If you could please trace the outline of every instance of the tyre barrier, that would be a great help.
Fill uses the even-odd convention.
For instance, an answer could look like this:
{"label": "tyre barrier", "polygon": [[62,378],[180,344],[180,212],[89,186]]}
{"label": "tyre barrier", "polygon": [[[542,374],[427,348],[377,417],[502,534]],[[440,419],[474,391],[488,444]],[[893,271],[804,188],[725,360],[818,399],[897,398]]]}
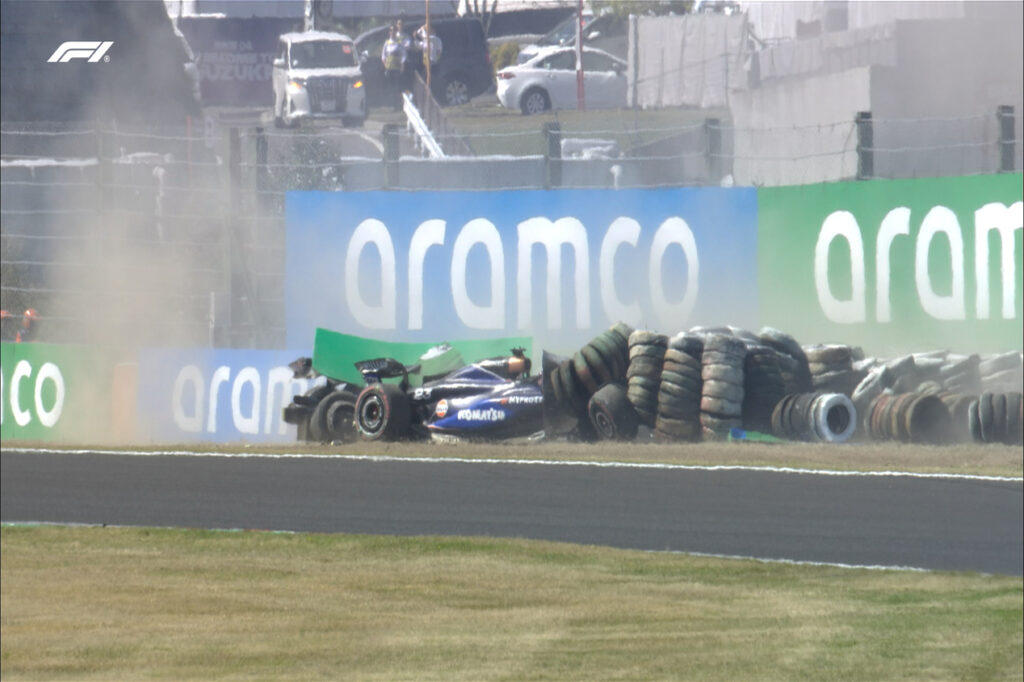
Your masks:
{"label": "tyre barrier", "polygon": [[950,442],[954,437],[950,424],[950,413],[947,404],[936,395],[931,393],[903,393],[885,392],[872,400],[863,418],[863,427],[866,434],[873,440],[893,440],[905,443],[938,444]]}
{"label": "tyre barrier", "polygon": [[626,373],[627,385],[627,398],[635,410],[641,422],[649,426],[655,426],[658,408],[658,398],[665,355],[668,344],[668,336],[644,330],[635,330],[628,336],[628,348],[629,366]]}
{"label": "tyre barrier", "polygon": [[773,409],[786,394],[786,382],[783,376],[779,360],[779,354],[769,347],[758,342],[749,346],[744,360],[743,379],[742,419],[743,429],[766,432],[771,431],[771,417]]}
{"label": "tyre barrier", "polygon": [[682,335],[672,338],[665,352],[658,395],[654,434],[655,439],[662,442],[680,440],[694,440],[700,436],[700,408],[703,384],[700,359],[704,342],[696,337]]}
{"label": "tyre barrier", "polygon": [[700,423],[703,437],[715,440],[725,439],[733,428],[742,428],[742,408],[744,397],[743,369],[747,350],[744,342],[732,334],[712,333],[706,336],[701,361],[702,390],[700,404]]}
{"label": "tyre barrier", "polygon": [[838,393],[802,393],[785,395],[773,409],[770,420],[773,435],[786,439],[832,443],[841,443],[851,439],[857,426],[856,410],[851,400],[846,395]]}
{"label": "tyre barrier", "polygon": [[980,443],[1002,443],[1008,445],[1020,445],[1024,444],[1024,398],[1020,392],[996,393],[986,392],[970,403],[968,410],[968,427],[971,440]]}
{"label": "tyre barrier", "polygon": [[[577,417],[591,427],[589,400],[606,384],[619,383],[641,424],[651,428],[656,441],[724,439],[732,428],[775,433],[783,437],[832,442],[852,428],[860,438],[924,443],[981,441],[998,426],[970,431],[970,405],[981,393],[1020,394],[1024,388],[1024,365],[1019,352],[964,355],[941,349],[890,358],[865,357],[861,348],[841,344],[801,345],[795,338],[775,328],[764,327],[756,334],[735,326],[697,327],[669,336],[619,323],[594,339],[544,377],[556,402],[563,403],[563,412]],[[817,433],[810,399],[782,401],[798,394],[845,396],[849,402],[830,404],[832,427],[826,415]],[[975,422],[988,415],[987,408],[975,406]],[[855,417],[842,423],[844,413]],[[940,422],[945,409],[945,428]],[[1020,422],[1007,417],[1007,424]]]}

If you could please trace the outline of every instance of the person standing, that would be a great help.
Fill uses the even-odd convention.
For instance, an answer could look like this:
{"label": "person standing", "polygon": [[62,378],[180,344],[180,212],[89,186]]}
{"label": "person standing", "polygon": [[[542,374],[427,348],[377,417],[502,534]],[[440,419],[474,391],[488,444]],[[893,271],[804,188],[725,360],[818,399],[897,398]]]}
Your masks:
{"label": "person standing", "polygon": [[400,16],[395,23],[397,34],[397,38],[401,44],[406,54],[406,59],[403,68],[402,87],[403,91],[411,91],[413,79],[413,75],[417,68],[420,58],[418,54],[413,54],[418,51],[418,45],[413,42],[404,30],[404,21]]}
{"label": "person standing", "polygon": [[15,341],[19,343],[27,342],[31,342],[35,340],[38,333],[38,323],[39,317],[37,311],[32,308],[28,308],[24,313],[22,320],[22,325],[16,334]]}
{"label": "person standing", "polygon": [[423,53],[423,66],[426,67],[428,59],[432,67],[437,65],[441,57],[443,46],[439,37],[431,30],[428,40],[426,26],[424,25],[417,30],[416,37],[416,41],[419,48]]}
{"label": "person standing", "polygon": [[385,80],[395,111],[401,110],[401,95],[403,88],[403,77],[407,56],[406,50],[402,43],[397,25],[392,25],[389,30],[389,35],[383,46],[381,58],[384,66]]}

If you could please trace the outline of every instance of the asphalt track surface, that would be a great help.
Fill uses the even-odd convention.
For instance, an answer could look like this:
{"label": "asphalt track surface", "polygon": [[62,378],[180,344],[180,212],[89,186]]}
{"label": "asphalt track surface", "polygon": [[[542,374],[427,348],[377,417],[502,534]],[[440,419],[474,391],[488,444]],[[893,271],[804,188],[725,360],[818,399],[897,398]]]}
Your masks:
{"label": "asphalt track surface", "polygon": [[449,535],[519,537],[618,547],[865,566],[904,567],[1024,575],[1024,510],[1021,481],[958,477],[831,475],[750,469],[721,470],[675,467],[596,466],[579,464],[410,460],[394,458],[75,454],[4,450],[0,456],[0,519],[4,522],[41,522],[412,535]]}

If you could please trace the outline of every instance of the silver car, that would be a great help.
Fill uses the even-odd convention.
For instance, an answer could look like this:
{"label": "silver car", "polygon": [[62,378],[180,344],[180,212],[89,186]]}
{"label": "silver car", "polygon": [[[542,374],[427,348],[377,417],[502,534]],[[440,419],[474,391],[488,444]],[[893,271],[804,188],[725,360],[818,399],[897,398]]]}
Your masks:
{"label": "silver car", "polygon": [[320,31],[301,32],[280,35],[278,52],[273,64],[274,116],[277,126],[293,125],[304,119],[341,119],[345,125],[362,125],[367,115],[366,93],[353,41],[346,35]]}

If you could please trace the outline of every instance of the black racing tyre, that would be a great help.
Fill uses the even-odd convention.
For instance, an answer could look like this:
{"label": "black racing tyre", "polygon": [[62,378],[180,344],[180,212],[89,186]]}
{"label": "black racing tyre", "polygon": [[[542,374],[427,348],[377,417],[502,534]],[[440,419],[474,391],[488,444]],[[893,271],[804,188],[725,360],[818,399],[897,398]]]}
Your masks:
{"label": "black racing tyre", "polygon": [[719,417],[703,411],[700,416],[700,424],[707,430],[712,432],[716,435],[724,436],[728,434],[731,428],[742,428],[742,422],[740,418],[726,417]]}
{"label": "black racing tyre", "polygon": [[980,399],[971,401],[968,411],[968,428],[970,439],[974,442],[983,442],[980,424]]}
{"label": "black racing tyre", "polygon": [[699,422],[695,421],[665,416],[659,414],[655,420],[655,429],[659,432],[673,437],[673,439],[682,439],[689,440],[695,438],[699,432],[700,426]]}
{"label": "black racing tyre", "polygon": [[360,436],[365,440],[396,440],[408,435],[411,419],[411,410],[407,396],[399,387],[392,384],[376,383],[367,387],[360,393],[355,406],[355,421]]}
{"label": "black racing tyre", "polygon": [[739,385],[743,385],[744,381],[744,370],[740,367],[721,364],[705,364],[701,370],[701,376],[704,381],[712,381],[727,382]]}
{"label": "black racing tyre", "polygon": [[660,378],[651,378],[643,376],[633,376],[628,381],[628,386],[632,387],[635,386],[642,387],[655,393],[659,389],[661,382]]}
{"label": "black racing tyre", "polygon": [[678,401],[678,404],[691,404],[698,407],[702,396],[699,392],[667,382],[663,382],[658,392],[658,398],[659,404],[668,401]]}
{"label": "black racing tyre", "polygon": [[[330,442],[351,442],[356,439],[357,435],[354,419],[355,397],[350,394],[340,392],[331,396],[323,402],[331,401],[325,413],[325,432]],[[341,396],[335,400],[334,395]]]}
{"label": "black racing tyre", "polygon": [[654,358],[649,358],[641,357],[631,361],[626,373],[627,378],[640,377],[644,377],[656,380],[659,378],[662,370],[662,363]]}
{"label": "black racing tyre", "polygon": [[663,358],[665,362],[674,362],[683,365],[688,365],[693,367],[699,371],[702,363],[697,357],[685,351],[669,347],[671,348],[666,349]]}
{"label": "black racing tyre", "polygon": [[597,391],[601,383],[599,379],[592,370],[584,355],[578,351],[573,356],[573,364],[576,376],[581,384],[586,390],[588,397]]}
{"label": "black racing tyre", "polygon": [[655,345],[663,347],[667,347],[668,337],[662,334],[645,330],[636,330],[631,333],[628,341],[630,348],[637,345]]}
{"label": "black racing tyre", "polygon": [[853,356],[852,350],[849,346],[835,344],[837,345],[817,345],[804,348],[804,352],[809,363],[848,363],[852,362]]}
{"label": "black racing tyre", "polygon": [[1003,442],[1006,437],[1006,417],[1007,407],[1006,394],[1002,393],[992,394],[992,423],[991,436],[988,442]]}
{"label": "black racing tyre", "polygon": [[1014,369],[1019,369],[1021,366],[1021,359],[1018,351],[1012,351],[1001,354],[988,357],[979,363],[979,371],[982,376],[989,376],[998,372]]}
{"label": "black racing tyre", "polygon": [[852,365],[850,362],[828,363],[810,362],[807,367],[813,376],[852,370]]}
{"label": "black racing tyre", "polygon": [[1024,396],[1020,393],[1008,393],[1006,396],[1006,420],[1005,435],[1002,443],[1009,445],[1020,445],[1022,440],[1022,402],[1024,402]]}
{"label": "black racing tyre", "polygon": [[625,372],[628,365],[628,349],[625,343],[620,344],[617,337],[609,330],[594,338],[591,343],[605,359],[605,364],[612,373],[615,381],[622,380],[625,376]]}
{"label": "black racing tyre", "polygon": [[702,355],[701,361],[703,366],[719,364],[738,368],[742,369],[744,362],[744,356],[727,353],[711,350],[705,350]]}
{"label": "black racing tyre", "polygon": [[524,115],[533,115],[542,113],[551,107],[550,100],[546,92],[542,88],[535,87],[529,89],[522,97],[520,101],[520,106],[521,110]]}
{"label": "black racing tyre", "polygon": [[591,422],[599,438],[605,440],[631,440],[636,437],[639,424],[639,419],[622,386],[618,384],[612,383],[604,386],[593,395],[588,404],[588,413]]}
{"label": "black racing tyre", "polygon": [[657,410],[657,416],[693,422],[699,422],[700,412],[698,403],[689,408],[685,408],[673,403],[666,403],[661,401],[661,395],[659,395],[659,402]]}
{"label": "black racing tyre", "polygon": [[703,397],[718,398],[738,403],[742,402],[745,394],[744,388],[741,384],[737,384],[730,382],[710,380],[703,381],[701,392]]}
{"label": "black racing tyre", "polygon": [[565,396],[574,415],[581,416],[585,414],[588,397],[586,389],[579,380],[576,374],[573,361],[567,361],[561,367],[559,372]]}
{"label": "black racing tyre", "polygon": [[629,347],[628,355],[629,361],[644,357],[649,357],[659,361],[663,359],[666,351],[665,347],[652,344],[636,344]]}
{"label": "black racing tyre", "polygon": [[643,409],[649,412],[655,411],[657,404],[657,392],[641,386],[630,385],[627,389],[627,396],[632,404],[639,409]]}
{"label": "black racing tyre", "polygon": [[702,376],[701,369],[686,365],[682,365],[667,360],[662,367],[662,378],[667,374],[680,376],[689,381],[699,384],[703,381]]}
{"label": "black racing tyre", "polygon": [[330,442],[326,429],[326,409],[329,405],[325,406],[324,402],[336,393],[331,385],[321,385],[308,390],[304,395],[311,402],[315,401],[305,428],[307,441],[321,443]]}
{"label": "black racing tyre", "polygon": [[741,340],[732,335],[720,334],[712,334],[705,339],[704,344],[704,353],[715,352],[737,357],[742,361],[746,354],[746,344]]}
{"label": "black racing tyre", "polygon": [[742,414],[742,403],[740,402],[706,396],[702,396],[700,404],[701,412],[710,414],[716,416],[734,418],[740,418]]}
{"label": "black racing tyre", "polygon": [[623,322],[618,322],[609,329],[609,332],[613,334],[622,347],[628,349],[629,338],[635,329],[629,325]]}
{"label": "black racing tyre", "polygon": [[703,382],[698,378],[692,376],[669,371],[663,371],[661,378],[661,387],[668,385],[689,391],[699,395],[701,394]]}
{"label": "black racing tyre", "polygon": [[804,353],[802,348],[794,337],[780,330],[770,327],[763,327],[757,337],[764,343],[775,349],[794,357],[802,357]]}
{"label": "black racing tyre", "polygon": [[616,379],[612,364],[608,361],[593,343],[589,343],[580,350],[599,385],[610,383]]}
{"label": "black racing tyre", "polygon": [[670,339],[668,345],[669,349],[686,353],[698,361],[699,361],[704,349],[704,340],[700,336],[688,333],[680,333]]}

